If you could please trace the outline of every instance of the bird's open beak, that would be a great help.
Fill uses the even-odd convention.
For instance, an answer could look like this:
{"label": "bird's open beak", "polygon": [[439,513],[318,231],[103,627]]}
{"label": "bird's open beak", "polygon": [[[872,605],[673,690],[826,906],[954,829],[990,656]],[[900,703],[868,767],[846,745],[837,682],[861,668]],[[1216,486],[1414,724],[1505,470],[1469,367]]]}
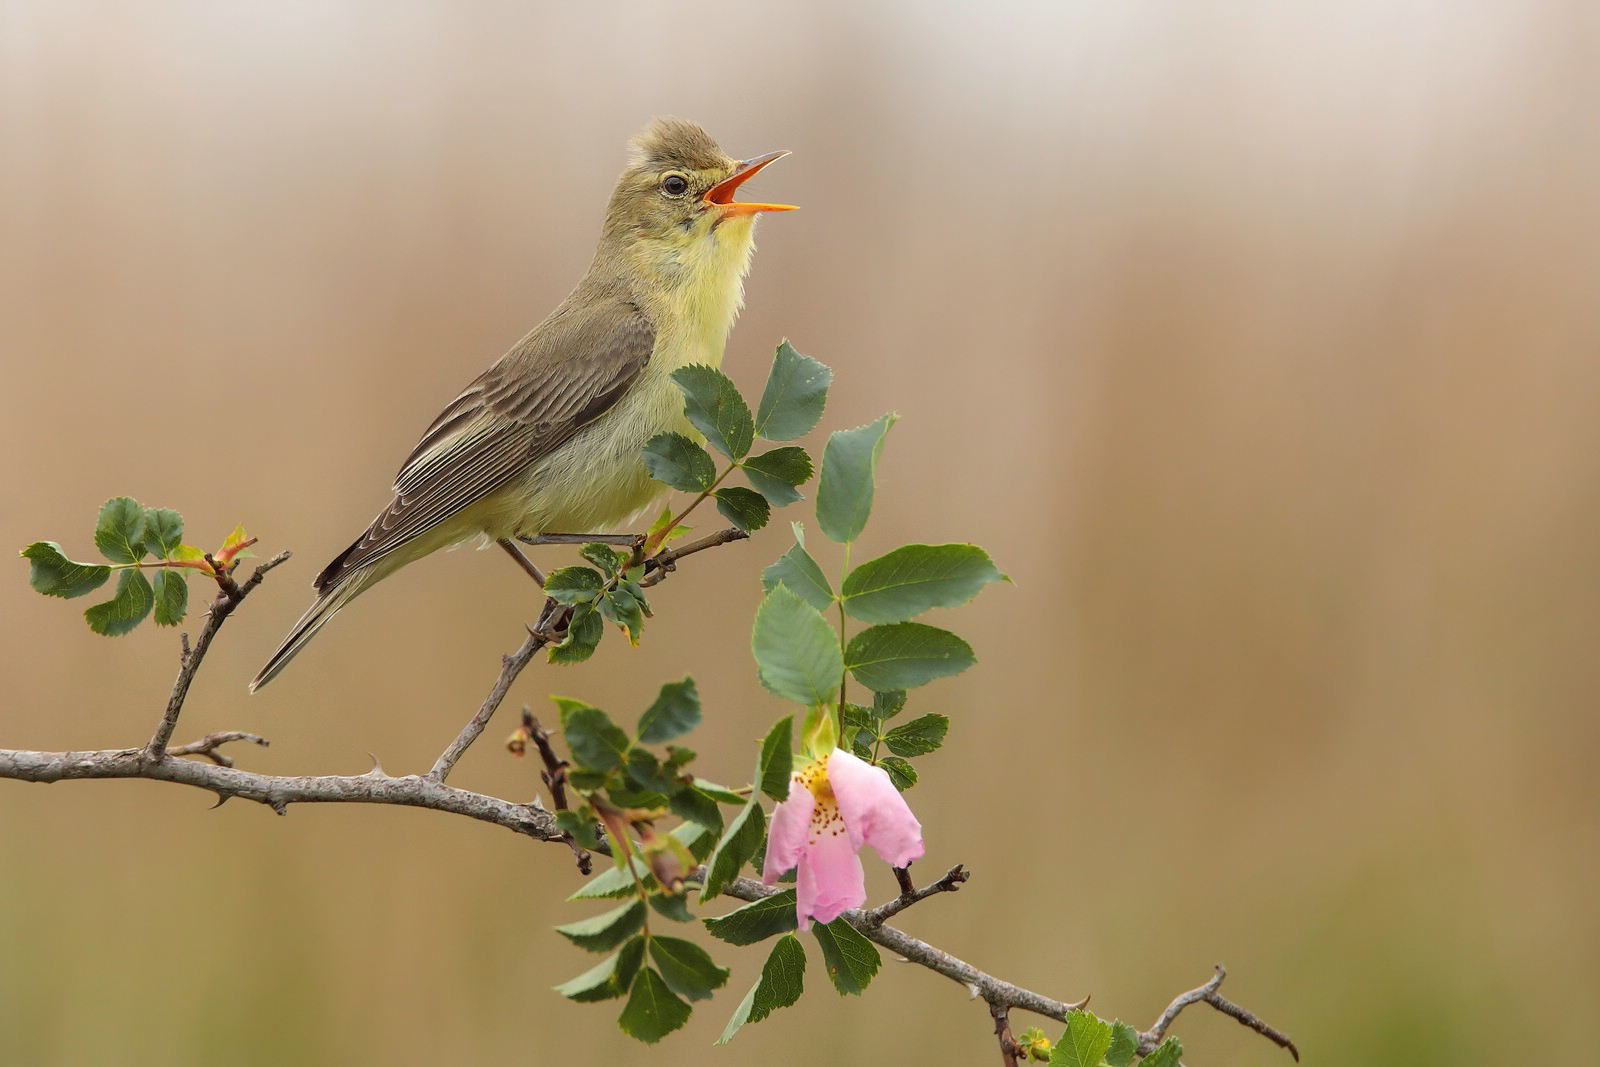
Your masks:
{"label": "bird's open beak", "polygon": [[789,211],[797,208],[792,205],[736,202],[732,199],[738,188],[772,162],[788,154],[788,150],[780,150],[746,160],[740,163],[732,175],[710,188],[704,196],[705,202],[720,206],[725,217],[752,215],[763,212]]}

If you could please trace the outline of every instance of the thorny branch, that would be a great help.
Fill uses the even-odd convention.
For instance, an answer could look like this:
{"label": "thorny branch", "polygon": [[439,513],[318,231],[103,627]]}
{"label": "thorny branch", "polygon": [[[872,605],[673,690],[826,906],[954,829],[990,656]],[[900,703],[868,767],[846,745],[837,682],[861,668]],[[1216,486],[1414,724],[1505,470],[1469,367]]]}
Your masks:
{"label": "thorny branch", "polygon": [[[548,598],[522,646],[502,659],[502,671],[478,710],[425,775],[390,776],[377,764],[364,774],[345,776],[279,776],[240,771],[219,748],[235,741],[267,746],[266,738],[240,731],[216,732],[184,746],[169,746],[190,687],[221,625],[272,570],[290,557],[287,551],[258,566],[243,584],[224,574],[194,646],[184,634],[179,673],[154,736],[143,747],[79,752],[42,752],[0,749],[0,778],[46,783],[74,779],[141,778],[189,785],[216,793],[219,805],[234,797],[260,802],[283,816],[290,803],[375,803],[431,809],[495,824],[540,841],[561,841],[572,847],[586,875],[590,856],[558,827],[554,814],[537,800],[518,803],[445,785],[445,778],[486,727],[518,676],[541,648],[562,638],[572,610]],[[1017,1067],[1018,1049],[1010,1028],[1009,1011],[1018,1008],[1059,1021],[1088,1001],[1064,1003],[996,978],[948,953],[887,924],[887,920],[930,896],[956,891],[970,876],[960,864],[929,885],[917,890],[903,868],[895,871],[901,895],[875,909],[848,911],[843,917],[869,940],[909,961],[956,981],[988,1005],[1005,1066]],[[1287,1036],[1215,992],[1226,974],[1220,965],[1211,981],[1174,999],[1151,1029],[1139,1035],[1141,1053],[1154,1049],[1183,1008],[1202,1000],[1289,1050],[1298,1061],[1298,1050]],[[640,585],[648,588],[663,581],[685,557],[748,537],[741,530],[725,529],[648,559]],[[539,749],[545,770],[541,773],[558,811],[565,807],[564,763],[549,745],[549,734],[534,719],[527,733]],[[742,876],[729,883],[723,894],[742,901],[757,901],[780,891]],[[210,764],[180,757],[203,756]]]}

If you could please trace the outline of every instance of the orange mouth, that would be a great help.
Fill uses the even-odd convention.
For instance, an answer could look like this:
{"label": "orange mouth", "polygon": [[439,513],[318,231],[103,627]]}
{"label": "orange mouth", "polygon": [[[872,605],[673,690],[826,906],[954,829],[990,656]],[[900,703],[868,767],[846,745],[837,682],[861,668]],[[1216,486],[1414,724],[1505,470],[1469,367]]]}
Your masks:
{"label": "orange mouth", "polygon": [[759,213],[795,210],[797,206],[780,204],[736,202],[732,199],[739,187],[771,163],[788,154],[788,150],[779,150],[741,162],[732,175],[710,188],[703,197],[704,201],[721,208],[725,217],[752,215]]}

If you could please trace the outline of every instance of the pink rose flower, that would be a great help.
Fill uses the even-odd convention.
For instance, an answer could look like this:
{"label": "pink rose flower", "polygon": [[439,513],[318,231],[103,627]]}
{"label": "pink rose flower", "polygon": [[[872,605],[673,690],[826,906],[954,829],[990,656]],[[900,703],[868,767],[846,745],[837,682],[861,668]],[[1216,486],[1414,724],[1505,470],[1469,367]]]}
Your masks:
{"label": "pink rose flower", "polygon": [[837,748],[793,776],[788,798],[776,806],[771,819],[762,879],[769,887],[788,869],[797,868],[797,910],[799,930],[808,930],[811,918],[826,924],[866,902],[864,871],[858,853],[864,845],[872,847],[885,862],[901,868],[925,854],[920,824],[884,770]]}

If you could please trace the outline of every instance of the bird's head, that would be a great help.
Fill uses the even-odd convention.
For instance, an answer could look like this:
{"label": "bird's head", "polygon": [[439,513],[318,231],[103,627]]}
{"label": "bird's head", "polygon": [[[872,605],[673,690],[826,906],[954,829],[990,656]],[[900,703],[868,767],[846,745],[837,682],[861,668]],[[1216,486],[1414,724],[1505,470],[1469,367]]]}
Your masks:
{"label": "bird's head", "polygon": [[633,141],[631,161],[619,180],[608,207],[605,226],[605,241],[621,248],[637,266],[668,275],[730,257],[739,260],[739,273],[752,245],[753,222],[758,213],[793,210],[791,205],[735,201],[738,188],[787,151],[772,152],[739,162],[726,155],[700,125],[677,118],[657,118]]}

